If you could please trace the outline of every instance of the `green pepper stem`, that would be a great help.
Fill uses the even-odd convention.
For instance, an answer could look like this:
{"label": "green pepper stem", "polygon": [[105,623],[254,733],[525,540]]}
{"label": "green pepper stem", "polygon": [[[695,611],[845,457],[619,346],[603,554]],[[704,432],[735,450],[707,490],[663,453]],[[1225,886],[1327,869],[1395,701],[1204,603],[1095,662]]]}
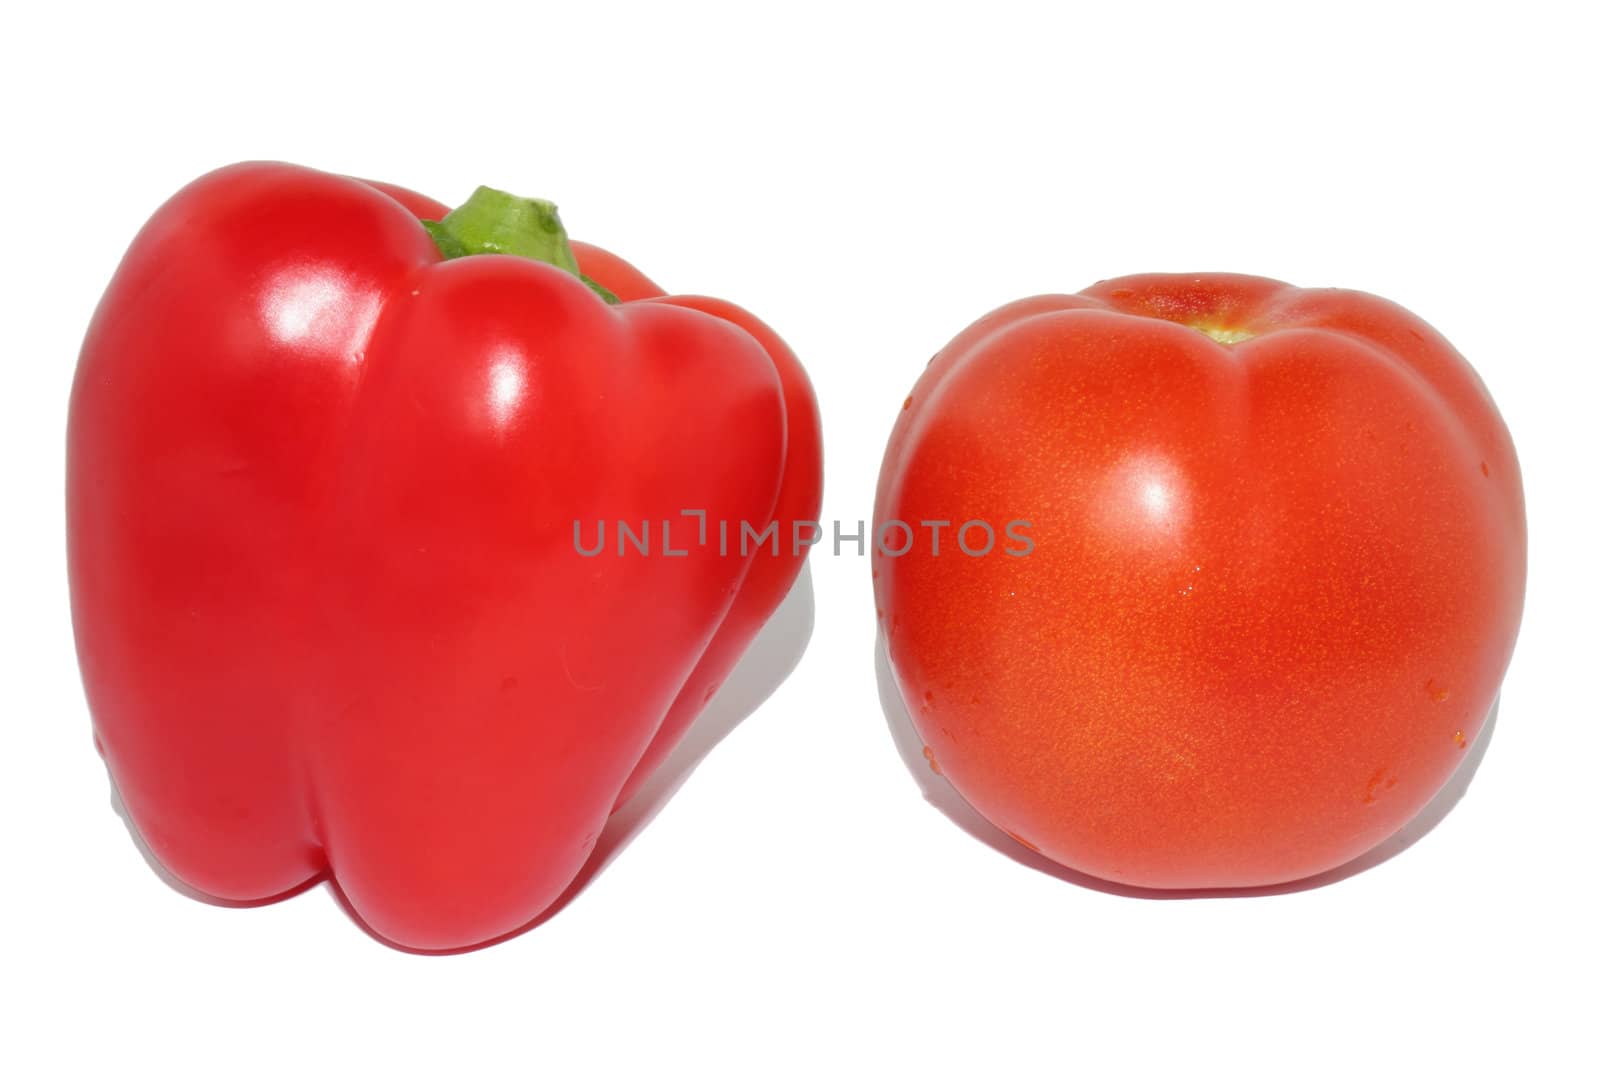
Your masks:
{"label": "green pepper stem", "polygon": [[554,204],[546,200],[516,196],[481,185],[465,202],[438,221],[423,220],[422,224],[446,259],[483,254],[517,255],[549,264],[578,277],[608,303],[619,303],[615,295],[582,274]]}

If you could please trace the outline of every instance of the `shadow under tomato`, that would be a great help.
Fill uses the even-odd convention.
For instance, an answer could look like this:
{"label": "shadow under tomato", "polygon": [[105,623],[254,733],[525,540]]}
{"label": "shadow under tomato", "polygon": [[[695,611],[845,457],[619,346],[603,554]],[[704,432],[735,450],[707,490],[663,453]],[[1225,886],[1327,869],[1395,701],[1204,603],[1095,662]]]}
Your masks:
{"label": "shadow under tomato", "polygon": [[1333,884],[1386,862],[1415,844],[1445,818],[1466,792],[1487,750],[1498,718],[1499,701],[1497,697],[1474,744],[1456,770],[1434,797],[1402,828],[1366,852],[1321,874],[1275,885],[1187,890],[1151,889],[1112,882],[1060,865],[1016,842],[972,807],[948,780],[933,771],[923,755],[923,743],[916,730],[894,680],[885,644],[880,634],[875,651],[876,672],[880,703],[899,755],[922,790],[925,799],[973,837],[1016,862],[1066,882],[1110,894],[1147,899],[1182,899],[1276,895],[1300,892]]}
{"label": "shadow under tomato", "polygon": [[155,855],[128,815],[114,778],[111,782],[111,804],[146,863],[170,888],[194,900],[222,907],[251,908],[287,900],[325,881],[329,892],[354,923],[379,942],[407,953],[426,955],[450,955],[485,948],[516,937],[548,921],[570,904],[602,870],[655,818],[708,753],[771,696],[799,662],[811,636],[815,617],[814,595],[808,562],[779,608],[767,622],[720,689],[671,753],[624,806],[611,815],[584,866],[552,905],[526,925],[491,940],[457,949],[419,950],[392,941],[374,930],[357,915],[335,880],[324,872],[286,891],[261,900],[233,901],[202,893],[170,873]]}

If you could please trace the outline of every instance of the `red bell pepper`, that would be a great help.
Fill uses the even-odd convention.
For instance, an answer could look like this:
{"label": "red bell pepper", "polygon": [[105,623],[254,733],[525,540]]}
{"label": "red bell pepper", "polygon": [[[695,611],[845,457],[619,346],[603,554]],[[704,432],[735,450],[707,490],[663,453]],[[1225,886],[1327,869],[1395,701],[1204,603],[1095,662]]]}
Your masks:
{"label": "red bell pepper", "polygon": [[[711,298],[671,297],[614,255],[568,243],[551,206],[482,190],[456,212],[408,191],[282,164],[250,162],[205,175],[163,206],[134,240],[88,328],[72,396],[68,440],[68,531],[73,620],[95,735],[132,820],[161,864],[199,892],[234,902],[268,901],[329,876],[369,928],[402,947],[451,950],[492,940],[535,920],[572,883],[606,820],[677,742],[795,580],[806,547],[794,524],[817,517],[821,449],[816,403],[802,368],[777,336],[743,310]],[[780,552],[720,550],[717,522],[776,528]],[[609,538],[600,554],[584,553],[603,525]]]}

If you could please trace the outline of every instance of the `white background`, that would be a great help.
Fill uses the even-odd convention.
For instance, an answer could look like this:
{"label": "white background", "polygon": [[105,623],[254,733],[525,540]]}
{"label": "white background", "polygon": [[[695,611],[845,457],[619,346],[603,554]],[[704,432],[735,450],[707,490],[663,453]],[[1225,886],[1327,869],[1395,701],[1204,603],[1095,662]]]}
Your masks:
{"label": "white background", "polygon": [[[89,10],[46,4],[7,18],[4,166],[3,617],[4,1005],[0,1057],[12,1062],[323,1062],[1033,1062],[1361,1061],[1595,1060],[1595,778],[1600,751],[1595,674],[1596,297],[1595,30],[1589,5],[1148,4],[932,6],[521,3],[476,10],[462,3],[349,10],[330,3]],[[1383,293],[1431,320],[1469,357],[1489,384],[1516,439],[1526,479],[1532,547],[1526,618],[1493,737],[1470,789],[1438,827],[1386,862],[1318,889],[1277,895],[1155,901],[1094,891],[1016,863],[928,804],[897,750],[878,697],[868,563],[854,556],[814,558],[816,633],[784,688],[713,748],[676,796],[569,908],[532,933],[478,953],[434,959],[389,950],[356,929],[322,888],[270,908],[227,910],[186,899],[151,873],[110,807],[71,653],[63,558],[63,419],[76,348],[98,295],[142,219],[183,182],[242,158],[276,158],[403,183],[454,202],[481,182],[558,200],[571,232],[624,254],[672,290],[719,294],[752,308],[790,340],[813,374],[828,436],[826,519],[867,518],[882,443],[924,361],[957,329],[1001,301],[1141,270],[1235,270]]]}

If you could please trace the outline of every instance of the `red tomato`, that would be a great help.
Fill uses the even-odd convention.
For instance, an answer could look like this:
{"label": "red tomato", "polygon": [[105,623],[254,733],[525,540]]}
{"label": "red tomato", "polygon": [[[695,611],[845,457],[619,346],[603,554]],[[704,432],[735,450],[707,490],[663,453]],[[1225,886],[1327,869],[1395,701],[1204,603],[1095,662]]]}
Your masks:
{"label": "red tomato", "polygon": [[[1077,296],[1042,296],[1014,303],[978,320],[932,361],[896,423],[879,483],[876,526],[900,519],[917,535],[903,555],[904,530],[875,547],[876,595],[894,674],[931,760],[985,817],[1052,860],[1098,877],[1143,887],[1194,888],[1276,884],[1325,871],[1366,851],[1407,822],[1448,779],[1483,726],[1511,655],[1525,589],[1526,534],[1522,488],[1513,444],[1484,386],[1458,352],[1421,320],[1383,299],[1345,290],[1304,290],[1254,277],[1141,275],[1101,283]],[[922,522],[1020,526],[1033,549],[1001,536],[995,550],[970,556],[946,536],[936,557]]]}

